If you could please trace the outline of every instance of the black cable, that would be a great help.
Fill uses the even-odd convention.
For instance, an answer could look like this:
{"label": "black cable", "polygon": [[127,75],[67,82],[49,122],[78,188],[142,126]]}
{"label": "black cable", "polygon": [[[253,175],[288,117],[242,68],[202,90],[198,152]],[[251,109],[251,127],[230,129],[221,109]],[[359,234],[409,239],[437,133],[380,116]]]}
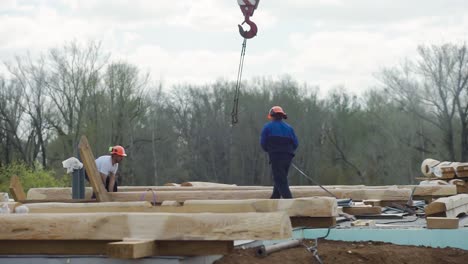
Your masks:
{"label": "black cable", "polygon": [[412,220],[398,221],[393,221],[389,222],[379,223],[377,224],[385,224],[400,223],[409,223],[417,221],[420,217],[421,219],[421,217],[416,216],[416,218]]}
{"label": "black cable", "polygon": [[238,123],[238,106],[240,91],[243,69],[245,54],[246,47],[246,43],[247,39],[244,38],[244,40],[242,46],[241,52],[239,65],[237,78],[236,87],[235,91],[233,108],[231,113],[232,121],[232,125]]}
{"label": "black cable", "polygon": [[337,199],[339,198],[325,188],[319,183],[310,177],[308,176],[293,163],[292,162],[292,166],[305,177],[317,185],[324,190],[333,197]]}

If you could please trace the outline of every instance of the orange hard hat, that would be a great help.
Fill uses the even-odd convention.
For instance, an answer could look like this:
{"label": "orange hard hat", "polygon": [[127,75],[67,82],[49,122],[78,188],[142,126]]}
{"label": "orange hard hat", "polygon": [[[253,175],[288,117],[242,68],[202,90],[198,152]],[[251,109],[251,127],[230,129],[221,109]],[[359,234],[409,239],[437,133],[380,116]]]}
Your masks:
{"label": "orange hard hat", "polygon": [[127,156],[125,152],[125,150],[122,146],[118,145],[111,147],[111,154],[113,154],[124,157],[125,156]]}
{"label": "orange hard hat", "polygon": [[280,114],[286,119],[287,119],[287,115],[286,114],[283,110],[282,107],[278,106],[273,106],[270,110],[267,117],[269,120],[273,119],[273,116],[279,114]]}

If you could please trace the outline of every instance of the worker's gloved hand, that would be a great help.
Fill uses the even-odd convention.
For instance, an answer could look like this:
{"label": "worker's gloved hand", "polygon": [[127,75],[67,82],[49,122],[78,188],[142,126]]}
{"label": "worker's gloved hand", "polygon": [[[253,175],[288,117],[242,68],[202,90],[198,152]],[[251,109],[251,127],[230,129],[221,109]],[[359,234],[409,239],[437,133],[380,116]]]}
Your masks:
{"label": "worker's gloved hand", "polygon": [[63,168],[67,169],[67,173],[72,173],[74,169],[79,169],[83,168],[83,164],[76,158],[74,157],[72,157],[66,160],[62,161]]}

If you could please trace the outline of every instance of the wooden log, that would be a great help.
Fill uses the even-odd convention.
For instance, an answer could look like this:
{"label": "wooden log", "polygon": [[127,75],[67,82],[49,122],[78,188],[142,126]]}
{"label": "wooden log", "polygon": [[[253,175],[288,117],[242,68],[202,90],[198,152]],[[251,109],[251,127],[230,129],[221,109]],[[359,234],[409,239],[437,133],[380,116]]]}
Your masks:
{"label": "wooden log", "polygon": [[468,193],[468,182],[464,180],[460,179],[452,179],[451,181],[450,179],[450,184],[451,184],[455,185],[457,189],[457,193],[459,194]]}
{"label": "wooden log", "polygon": [[427,228],[430,229],[458,229],[459,225],[459,219],[457,218],[436,217],[428,217],[426,218],[427,224]]}
{"label": "wooden log", "polygon": [[108,202],[111,201],[111,197],[109,195],[102,182],[100,174],[97,169],[94,156],[88,142],[86,136],[82,136],[78,147],[80,152],[80,155],[91,185],[98,201]]}
{"label": "wooden log", "polygon": [[106,252],[109,257],[123,259],[134,259],[147,257],[151,256],[156,255],[156,246],[154,240],[137,240],[133,241],[128,241],[112,242],[107,245],[107,252]]}
{"label": "wooden log", "polygon": [[[66,187],[58,187],[54,188],[32,188],[28,190],[27,195],[27,199],[33,200],[48,199],[72,199],[72,188]],[[85,194],[84,199],[91,199],[93,191],[92,187],[86,187],[85,190]]]}
{"label": "wooden log", "polygon": [[284,199],[260,199],[238,200],[191,200],[185,201],[183,208],[189,212],[214,212],[218,213],[255,212],[264,212],[285,211],[290,216],[330,217],[338,215],[336,198],[326,197],[310,197],[308,198]]}
{"label": "wooden log", "polygon": [[[436,186],[414,185],[403,185],[401,186],[364,186],[360,187],[354,186],[326,186],[326,188],[333,192],[345,192],[349,190],[358,190],[395,189],[407,189],[412,191],[416,186],[414,193],[415,196],[448,196],[457,194],[457,190],[456,187],[450,186]],[[158,193],[165,191],[245,191],[263,190],[271,192],[273,188],[272,186],[234,186],[212,187],[182,187],[160,186],[119,186],[119,192],[143,192],[149,189],[151,189]],[[71,196],[71,188],[31,188],[27,194],[27,199],[69,199]],[[291,186],[291,190],[294,192],[303,192],[308,190],[312,192],[317,192],[321,195],[325,193],[319,186]],[[92,188],[88,187],[85,192],[85,198],[90,200],[92,193]],[[253,197],[256,198],[263,198],[261,197]]]}
{"label": "wooden log", "polygon": [[284,212],[269,213],[218,214],[210,213],[188,214],[153,213],[83,213],[61,214],[10,214],[2,216],[0,228],[0,240],[74,240],[121,240],[125,238],[159,240],[240,240],[283,239],[290,238],[292,234],[291,222],[288,215]]}
{"label": "wooden log", "polygon": [[381,214],[382,212],[382,208],[379,206],[371,206],[367,207],[343,207],[343,212],[348,214],[355,215],[370,215]]}
{"label": "wooden log", "polygon": [[17,175],[11,177],[9,189],[10,193],[15,201],[24,200],[26,199],[26,197],[25,193],[18,176],[15,176]]}
{"label": "wooden log", "polygon": [[111,212],[156,212],[179,213],[201,213],[205,212],[216,213],[235,213],[258,212],[271,212],[284,211],[290,216],[330,217],[338,216],[336,199],[328,197],[311,197],[309,198],[285,199],[278,200],[274,199],[231,200],[190,200],[185,202],[183,206],[152,206],[148,201],[134,202],[111,202],[89,203],[78,203],[72,204],[68,203],[53,203],[31,204],[27,205],[30,213],[64,213]]}
{"label": "wooden log", "polygon": [[[0,255],[106,255],[108,244],[119,241],[93,240],[0,240]],[[224,255],[230,253],[233,248],[233,241],[154,241],[156,249],[152,256],[187,256],[210,255]]]}
{"label": "wooden log", "polygon": [[185,187],[189,186],[194,187],[220,187],[233,186],[237,186],[234,184],[224,184],[220,183],[206,182],[184,182],[180,184],[181,186]]}
{"label": "wooden log", "polygon": [[[248,199],[268,199],[271,195],[271,190],[242,190],[240,191],[173,191],[157,192],[157,202],[161,203],[161,202],[166,200],[182,202],[186,200],[225,200]],[[348,190],[330,190],[333,194],[339,198],[350,198],[356,201],[360,200],[377,199],[390,201],[409,200],[411,193],[411,189],[374,189],[368,190],[350,189]],[[108,193],[114,201],[136,201],[140,200],[141,194],[140,192],[118,192],[116,193]],[[292,189],[293,198],[321,196],[326,197],[330,195],[323,190],[319,189],[314,190]],[[154,198],[151,196],[146,196],[145,199],[151,202]]]}
{"label": "wooden log", "polygon": [[95,213],[130,212],[160,212],[151,210],[153,207],[150,202],[144,201],[139,202],[110,202],[88,203],[41,203],[29,204],[25,205],[29,208],[29,213],[91,213]]}
{"label": "wooden log", "polygon": [[468,194],[459,194],[454,196],[448,197],[440,198],[433,202],[428,205],[425,209],[426,216],[445,216],[451,218],[456,218],[460,214],[464,213],[468,213]]}

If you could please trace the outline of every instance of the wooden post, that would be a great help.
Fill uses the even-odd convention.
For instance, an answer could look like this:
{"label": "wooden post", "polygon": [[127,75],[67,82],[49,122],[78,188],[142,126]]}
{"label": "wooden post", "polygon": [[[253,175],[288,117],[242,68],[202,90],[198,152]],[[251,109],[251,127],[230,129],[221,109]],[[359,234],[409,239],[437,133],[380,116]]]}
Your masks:
{"label": "wooden post", "polygon": [[11,178],[10,183],[9,189],[12,196],[15,201],[26,200],[26,195],[20,181],[18,175],[17,177],[16,175]]}
{"label": "wooden post", "polygon": [[112,200],[104,186],[102,182],[100,174],[97,169],[94,156],[88,142],[86,136],[82,136],[79,145],[79,149],[83,164],[94,192],[98,201],[108,202]]}

